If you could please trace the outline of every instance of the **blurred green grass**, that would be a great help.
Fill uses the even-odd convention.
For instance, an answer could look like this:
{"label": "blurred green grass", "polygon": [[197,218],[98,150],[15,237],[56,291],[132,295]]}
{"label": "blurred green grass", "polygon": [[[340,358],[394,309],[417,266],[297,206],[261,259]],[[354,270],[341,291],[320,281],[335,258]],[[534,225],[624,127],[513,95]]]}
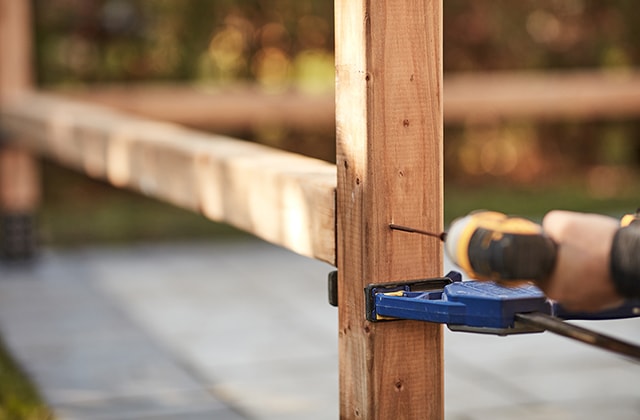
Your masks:
{"label": "blurred green grass", "polygon": [[3,342],[0,340],[0,420],[40,420],[53,419],[53,415],[43,402],[39,395],[24,373],[17,365],[7,351]]}

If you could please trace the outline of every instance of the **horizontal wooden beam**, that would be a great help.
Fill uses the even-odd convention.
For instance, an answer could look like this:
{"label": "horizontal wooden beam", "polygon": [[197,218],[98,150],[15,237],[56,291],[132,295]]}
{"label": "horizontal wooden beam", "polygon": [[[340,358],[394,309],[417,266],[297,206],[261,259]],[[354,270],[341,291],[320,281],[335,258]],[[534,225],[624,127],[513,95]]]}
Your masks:
{"label": "horizontal wooden beam", "polygon": [[[640,116],[640,71],[585,71],[529,72],[495,72],[491,73],[447,74],[444,80],[444,121],[451,124],[490,121],[506,118],[530,118],[542,120],[580,119],[616,119]],[[282,125],[296,129],[329,128],[334,127],[334,95],[313,95],[291,92],[272,94],[248,87],[238,87],[214,91],[183,85],[139,85],[127,86],[94,85],[84,89],[58,89],[53,91],[74,99],[102,104],[151,118],[205,128],[228,131],[250,129],[267,125]]]}
{"label": "horizontal wooden beam", "polygon": [[445,78],[444,89],[445,120],[449,123],[471,122],[504,118],[532,118],[542,120],[577,119],[618,119],[640,116],[640,71],[571,71],[569,72],[511,72],[452,74]]}
{"label": "horizontal wooden beam", "polygon": [[254,87],[238,86],[224,89],[210,90],[187,85],[170,84],[160,85],[139,85],[92,85],[85,88],[71,88],[57,89],[53,91],[72,99],[93,102],[154,119],[173,122],[200,128],[208,128],[220,131],[239,131],[264,127],[281,126],[305,130],[321,127],[331,127],[335,124],[334,113],[334,94],[309,95],[298,92],[269,93]]}
{"label": "horizontal wooden beam", "polygon": [[98,106],[81,103],[44,94],[28,93],[8,104],[0,112],[0,127],[15,135],[8,138],[20,139],[21,146],[99,179],[104,179],[119,187],[127,187],[159,199],[203,214],[213,220],[230,224],[297,253],[335,264],[335,208],[336,166],[326,162],[227,137],[202,133],[172,124],[143,119]]}

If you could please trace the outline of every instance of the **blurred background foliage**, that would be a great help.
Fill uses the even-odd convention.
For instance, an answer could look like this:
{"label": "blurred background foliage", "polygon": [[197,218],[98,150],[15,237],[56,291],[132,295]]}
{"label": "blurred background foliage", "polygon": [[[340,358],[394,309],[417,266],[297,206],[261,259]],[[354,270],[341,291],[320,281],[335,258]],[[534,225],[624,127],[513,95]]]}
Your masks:
{"label": "blurred background foliage", "polygon": [[[96,83],[179,82],[213,90],[239,84],[253,84],[270,93],[297,90],[310,94],[331,94],[334,88],[333,29],[333,2],[325,0],[35,0],[38,82],[43,86],[88,86]],[[640,147],[638,122],[631,120],[565,120],[544,123],[525,119],[509,120],[478,124],[447,125],[445,135],[446,220],[477,207],[492,208],[537,217],[552,208],[615,212],[637,207],[640,189],[636,184]],[[457,72],[526,70],[609,69],[623,71],[635,68],[640,58],[640,18],[635,0],[445,0],[444,5],[444,75]],[[303,133],[282,126],[231,134],[332,161],[335,155],[334,126]],[[73,214],[69,202],[81,202],[80,196],[59,189],[58,177],[67,185],[71,176],[46,165],[49,201],[55,210],[47,220],[49,225],[64,224],[64,214]],[[157,236],[130,226],[123,230],[145,238]],[[78,188],[104,195],[99,184],[93,183]],[[185,226],[168,232],[181,231],[188,237],[190,230]],[[126,195],[113,201],[121,203],[134,197]],[[130,221],[133,210],[118,217]],[[83,208],[76,213],[85,214],[90,210]],[[76,235],[83,240],[91,233]],[[200,224],[194,231],[204,232]]]}
{"label": "blurred background foliage", "polygon": [[[118,81],[179,80],[202,83],[223,84],[235,81],[255,81],[270,88],[307,87],[303,82],[333,90],[333,2],[324,0],[35,0],[40,83],[46,84],[82,83]],[[640,47],[636,41],[640,35],[640,17],[637,12],[637,2],[633,0],[448,0],[444,2],[444,71],[470,71],[532,69],[540,70],[582,67],[631,67],[640,57]]]}
{"label": "blurred background foliage", "polygon": [[166,81],[177,80],[214,86],[240,82],[256,82],[265,89],[277,91],[294,87],[313,92],[333,90],[333,4],[329,1],[305,0],[69,0],[36,0],[38,39],[39,74],[41,84],[83,84],[97,82]]}

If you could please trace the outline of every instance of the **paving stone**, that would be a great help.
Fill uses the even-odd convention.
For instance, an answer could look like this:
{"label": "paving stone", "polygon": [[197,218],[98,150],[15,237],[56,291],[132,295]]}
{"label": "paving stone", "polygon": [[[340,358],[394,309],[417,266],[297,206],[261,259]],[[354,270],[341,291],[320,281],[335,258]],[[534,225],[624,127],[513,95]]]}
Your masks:
{"label": "paving stone", "polygon": [[[0,330],[8,345],[61,419],[177,419],[322,419],[338,417],[337,310],[327,304],[326,277],[332,267],[257,240],[233,243],[188,243],[47,251],[35,266],[0,266]],[[448,420],[520,419],[640,419],[640,365],[549,333],[507,337],[445,332],[445,411]],[[640,319],[586,324],[591,328],[639,342]]]}

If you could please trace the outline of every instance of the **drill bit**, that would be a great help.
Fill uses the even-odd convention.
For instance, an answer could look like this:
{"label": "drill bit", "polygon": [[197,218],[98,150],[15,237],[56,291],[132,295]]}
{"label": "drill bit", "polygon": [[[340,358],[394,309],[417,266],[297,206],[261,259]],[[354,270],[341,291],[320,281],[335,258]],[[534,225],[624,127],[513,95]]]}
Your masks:
{"label": "drill bit", "polygon": [[446,240],[447,234],[446,232],[436,233],[423,230],[395,224],[389,224],[389,229],[402,231],[410,233],[415,233],[428,236],[437,238],[444,242]]}

